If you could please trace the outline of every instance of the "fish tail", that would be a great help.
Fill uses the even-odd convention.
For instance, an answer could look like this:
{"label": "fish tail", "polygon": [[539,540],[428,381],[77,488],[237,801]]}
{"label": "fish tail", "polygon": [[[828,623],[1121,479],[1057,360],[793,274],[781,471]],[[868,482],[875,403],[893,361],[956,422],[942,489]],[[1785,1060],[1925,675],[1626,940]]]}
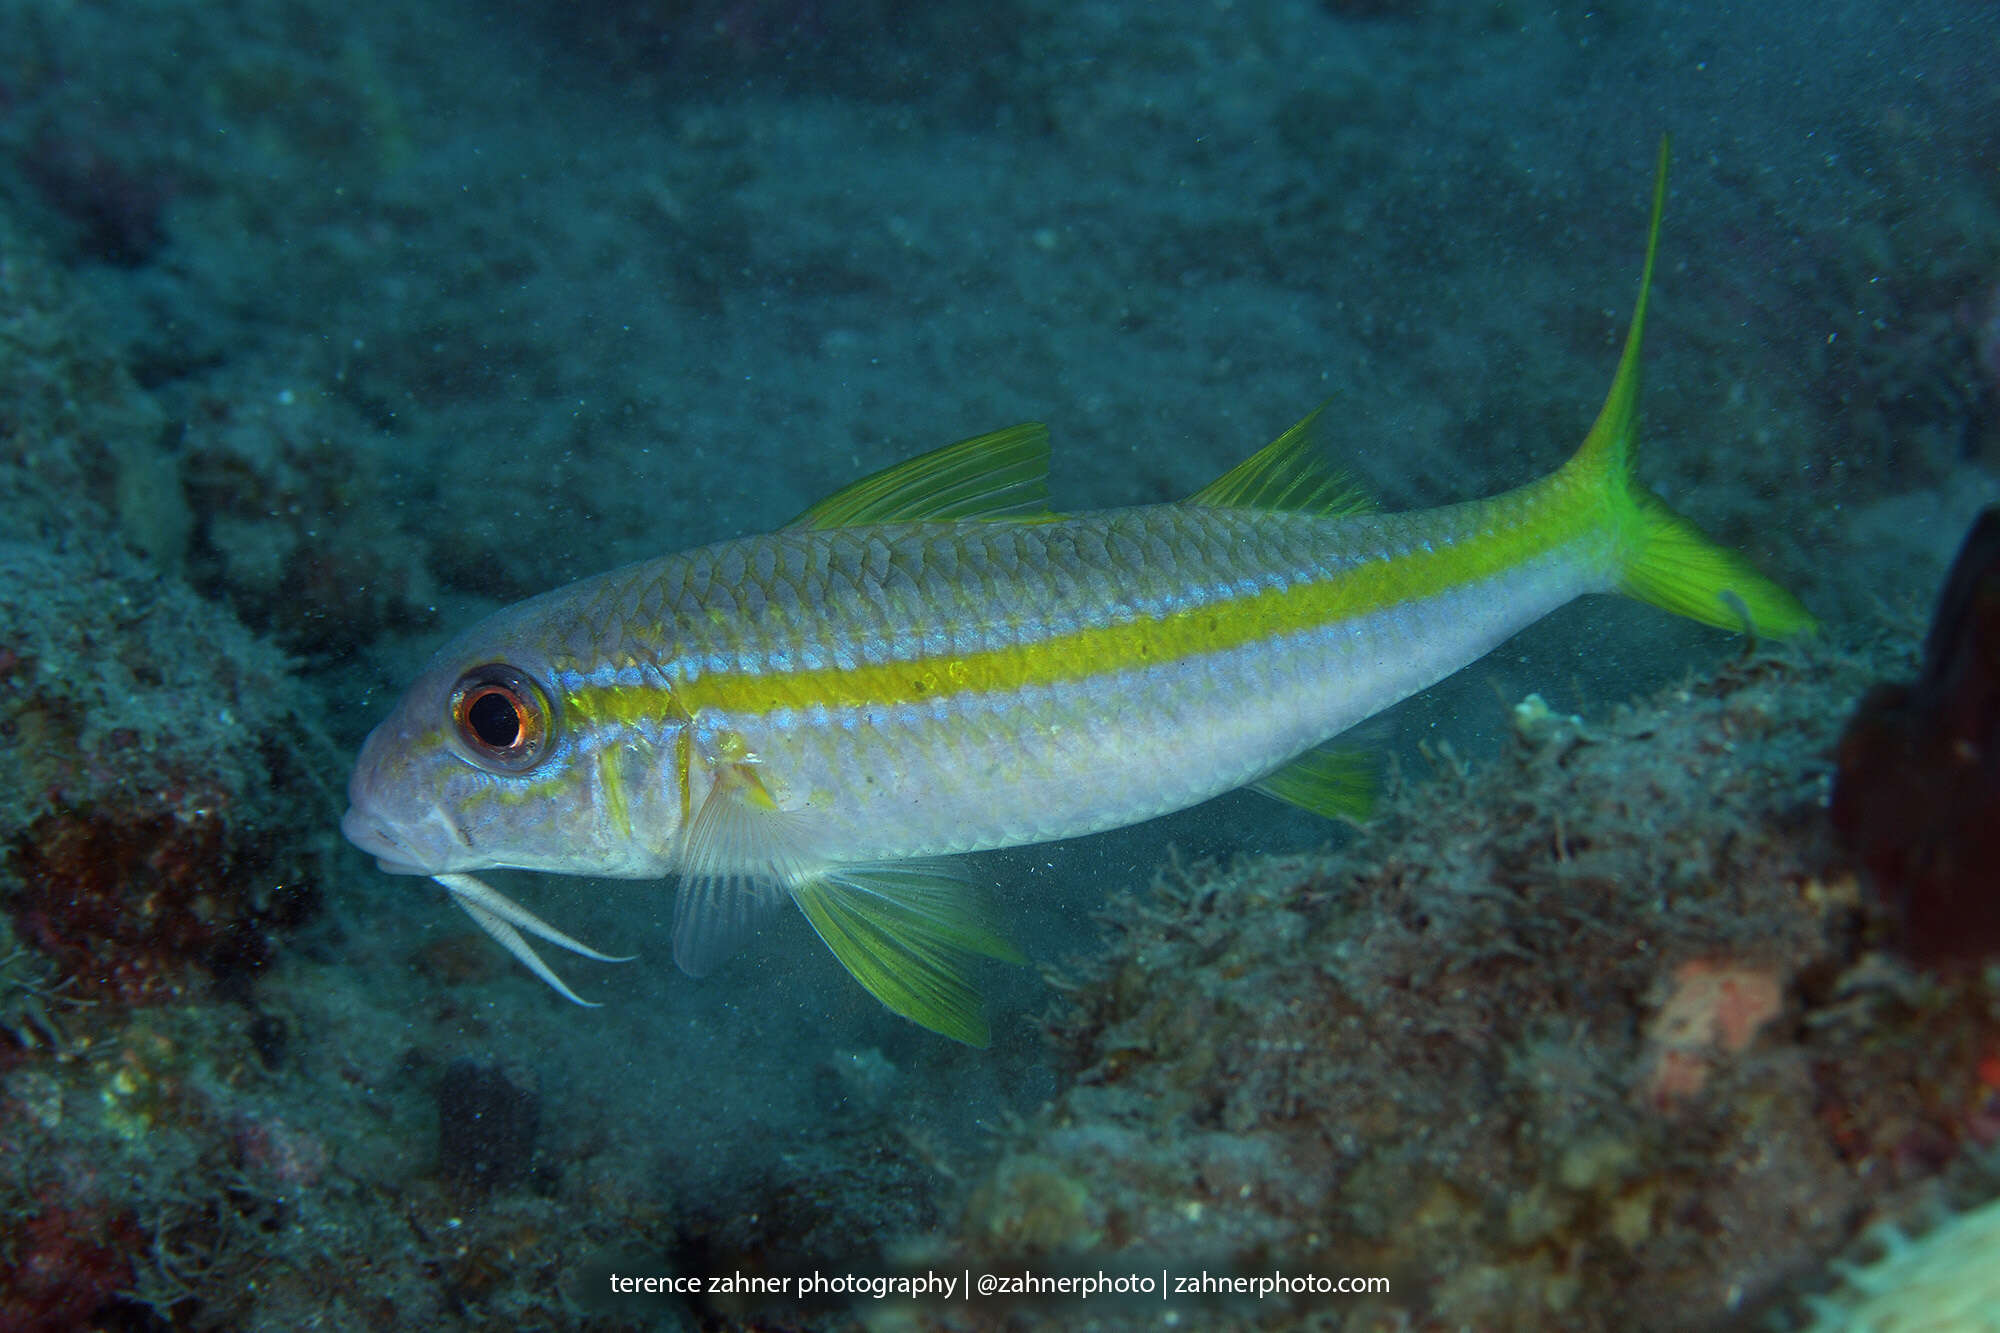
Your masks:
{"label": "fish tail", "polygon": [[1559,475],[1597,499],[1605,527],[1611,534],[1616,590],[1664,609],[1721,628],[1783,638],[1815,628],[1814,618],[1795,597],[1735,552],[1719,545],[1637,479],[1633,470],[1636,451],[1636,411],[1641,338],[1655,262],[1665,196],[1669,142],[1663,136],[1658,154],[1648,238],[1639,294],[1613,385],[1588,437]]}

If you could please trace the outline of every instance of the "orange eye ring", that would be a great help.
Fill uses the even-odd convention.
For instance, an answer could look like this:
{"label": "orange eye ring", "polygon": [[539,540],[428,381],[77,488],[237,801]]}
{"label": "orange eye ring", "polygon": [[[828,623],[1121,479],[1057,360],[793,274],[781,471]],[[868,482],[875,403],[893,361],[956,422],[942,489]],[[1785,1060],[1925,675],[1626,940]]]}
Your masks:
{"label": "orange eye ring", "polygon": [[542,689],[528,676],[506,665],[492,664],[469,670],[452,690],[449,713],[458,739],[473,762],[491,770],[510,773],[524,772],[536,765],[546,752],[552,714]]}

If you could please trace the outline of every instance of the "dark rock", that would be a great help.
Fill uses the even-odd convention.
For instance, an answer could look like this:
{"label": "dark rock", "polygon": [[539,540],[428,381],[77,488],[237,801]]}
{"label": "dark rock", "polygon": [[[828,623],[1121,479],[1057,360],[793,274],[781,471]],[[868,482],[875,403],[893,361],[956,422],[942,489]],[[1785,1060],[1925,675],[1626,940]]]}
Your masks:
{"label": "dark rock", "polygon": [[446,1067],[438,1088],[440,1172],[449,1180],[483,1189],[507,1186],[524,1180],[530,1171],[539,1123],[540,1095],[531,1078],[518,1082],[498,1065],[487,1065],[471,1059],[459,1059]]}
{"label": "dark rock", "polygon": [[1970,530],[1949,575],[1926,641],[1921,674],[1913,684],[1880,683],[1865,695],[1840,742],[1831,816],[1847,848],[1873,876],[1874,887],[1898,917],[1905,950],[1919,963],[1970,962],[2000,953],[2000,508],[1988,508]]}

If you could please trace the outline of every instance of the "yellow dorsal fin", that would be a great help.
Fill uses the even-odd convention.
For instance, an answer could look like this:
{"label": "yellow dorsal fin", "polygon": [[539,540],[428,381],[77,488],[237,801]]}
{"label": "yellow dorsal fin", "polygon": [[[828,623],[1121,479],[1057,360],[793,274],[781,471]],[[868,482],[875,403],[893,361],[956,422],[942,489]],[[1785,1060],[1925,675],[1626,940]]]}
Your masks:
{"label": "yellow dorsal fin", "polygon": [[827,529],[870,523],[1045,517],[1048,511],[1049,436],[1046,427],[1038,423],[1024,423],[941,447],[858,480],[819,501],[786,525],[790,528]]}
{"label": "yellow dorsal fin", "polygon": [[1324,404],[1265,447],[1183,502],[1196,506],[1264,509],[1339,515],[1367,512],[1375,505],[1327,460],[1320,428],[1325,408]]}
{"label": "yellow dorsal fin", "polygon": [[1317,747],[1251,785],[1252,789],[1323,817],[1353,821],[1365,820],[1371,810],[1379,780],[1379,761],[1371,752],[1331,742]]}

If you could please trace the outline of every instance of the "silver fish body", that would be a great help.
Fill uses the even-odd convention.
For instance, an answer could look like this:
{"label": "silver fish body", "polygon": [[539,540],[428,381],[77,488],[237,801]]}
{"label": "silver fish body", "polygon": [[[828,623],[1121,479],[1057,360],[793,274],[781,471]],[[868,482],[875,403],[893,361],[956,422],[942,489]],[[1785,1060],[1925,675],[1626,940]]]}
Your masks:
{"label": "silver fish body", "polygon": [[789,897],[853,974],[893,1010],[966,1042],[988,1031],[961,962],[967,954],[1016,957],[965,885],[933,860],[953,853],[1064,838],[1140,821],[1248,784],[1321,813],[1353,814],[1365,806],[1365,775],[1330,742],[1347,728],[1477,658],[1526,625],[1585,592],[1620,591],[1712,625],[1785,635],[1814,623],[1793,597],[1682,519],[1632,475],[1638,351],[1664,196],[1664,145],[1639,300],[1611,391],[1582,448],[1557,472],[1500,496],[1418,513],[1373,514],[1324,468],[1313,416],[1185,502],[1059,517],[1046,512],[1047,432],[1029,425],[958,443],[843,488],[787,527],[617,569],[498,612],[444,646],[362,748],[342,829],[387,870],[430,876],[529,968],[574,1000],[523,934],[602,959],[475,877],[494,866],[639,879],[677,875],[674,957],[698,973],[737,946],[771,906]]}

